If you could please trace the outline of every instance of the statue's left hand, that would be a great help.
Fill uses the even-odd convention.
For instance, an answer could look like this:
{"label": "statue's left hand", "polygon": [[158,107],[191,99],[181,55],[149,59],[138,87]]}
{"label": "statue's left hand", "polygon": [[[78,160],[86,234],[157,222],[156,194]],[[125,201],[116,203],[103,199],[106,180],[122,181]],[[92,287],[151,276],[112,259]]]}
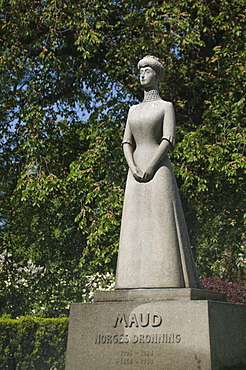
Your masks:
{"label": "statue's left hand", "polygon": [[142,181],[144,182],[148,182],[149,181],[153,178],[155,169],[151,167],[148,167],[144,172],[142,177]]}

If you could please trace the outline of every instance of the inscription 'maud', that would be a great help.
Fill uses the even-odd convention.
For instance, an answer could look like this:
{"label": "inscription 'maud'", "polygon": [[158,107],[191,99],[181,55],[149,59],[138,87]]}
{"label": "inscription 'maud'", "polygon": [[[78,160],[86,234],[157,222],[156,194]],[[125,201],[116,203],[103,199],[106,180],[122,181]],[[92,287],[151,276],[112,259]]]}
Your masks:
{"label": "inscription 'maud'", "polygon": [[128,317],[124,314],[118,314],[118,315],[113,326],[115,328],[120,324],[121,324],[126,328],[137,327],[135,328],[142,327],[150,327],[148,326],[155,327],[160,327],[162,323],[162,317],[158,314],[152,314],[148,313],[142,314],[144,313],[135,314],[137,313],[133,313]]}

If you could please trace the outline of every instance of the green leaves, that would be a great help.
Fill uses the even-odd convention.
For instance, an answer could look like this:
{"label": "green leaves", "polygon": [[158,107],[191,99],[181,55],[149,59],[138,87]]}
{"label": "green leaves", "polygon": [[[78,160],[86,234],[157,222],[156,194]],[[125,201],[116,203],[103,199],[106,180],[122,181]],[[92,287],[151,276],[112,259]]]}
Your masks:
{"label": "green leaves", "polygon": [[50,319],[40,319],[28,317],[23,317],[17,320],[13,320],[6,316],[0,317],[0,327],[1,357],[0,361],[4,366],[10,353],[14,353],[17,365],[21,366],[22,370],[31,369],[45,369],[55,367],[55,368],[64,369],[65,365],[65,355],[67,340],[68,322],[68,318]]}
{"label": "green leaves", "polygon": [[[145,54],[154,54],[164,61],[166,69],[165,79],[160,85],[161,97],[174,103],[177,119],[177,145],[172,157],[181,191],[189,230],[201,274],[214,274],[243,279],[243,267],[238,256],[245,249],[245,126],[245,27],[244,0],[199,2],[189,0],[171,1],[98,1],[26,1],[2,1],[0,23],[0,68],[1,72],[0,83],[1,106],[0,111],[0,168],[1,172],[0,195],[1,222],[0,229],[1,253],[7,250],[17,268],[26,264],[30,258],[35,265],[45,268],[45,274],[40,281],[47,296],[33,283],[29,286],[35,297],[35,312],[40,312],[46,299],[44,315],[52,315],[50,300],[54,300],[56,308],[54,315],[67,312],[67,302],[82,299],[90,277],[113,272],[115,267],[125,180],[128,169],[120,147],[129,106],[141,100],[142,93],[138,83],[136,63]],[[9,291],[2,288],[3,303]],[[8,312],[7,304],[2,306],[2,312]],[[16,306],[12,311],[20,314]],[[26,304],[21,313],[27,310]]]}

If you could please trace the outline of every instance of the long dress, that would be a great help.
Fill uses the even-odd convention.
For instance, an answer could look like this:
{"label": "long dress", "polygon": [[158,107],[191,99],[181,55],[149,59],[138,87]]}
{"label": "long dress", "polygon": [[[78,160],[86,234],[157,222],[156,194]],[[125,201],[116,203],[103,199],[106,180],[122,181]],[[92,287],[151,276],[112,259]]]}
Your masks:
{"label": "long dress", "polygon": [[[126,185],[122,218],[119,249],[116,276],[116,289],[149,288],[170,288],[185,287],[202,288],[196,269],[191,249],[179,193],[170,160],[167,155],[157,165],[153,178],[147,182],[137,182],[129,169]],[[162,140],[167,140],[174,145],[175,137],[175,117],[172,104],[160,99],[141,103],[130,108],[123,141],[135,147],[133,154],[134,161],[140,170],[144,171]]]}

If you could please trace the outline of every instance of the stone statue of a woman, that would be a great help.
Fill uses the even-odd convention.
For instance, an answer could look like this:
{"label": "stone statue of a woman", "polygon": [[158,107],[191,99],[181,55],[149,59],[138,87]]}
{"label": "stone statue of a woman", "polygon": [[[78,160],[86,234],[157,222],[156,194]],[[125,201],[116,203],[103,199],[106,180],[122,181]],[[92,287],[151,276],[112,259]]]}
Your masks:
{"label": "stone statue of a woman", "polygon": [[126,125],[123,142],[124,154],[129,167],[125,195],[122,219],[119,251],[116,275],[116,289],[145,288],[172,288],[183,287],[202,288],[198,277],[191,250],[186,226],[179,194],[171,163],[167,155],[168,151],[175,146],[175,115],[172,103],[162,100],[159,95],[158,84],[164,73],[164,68],[159,59],[153,56],[146,56],[137,64],[140,71],[140,82],[144,89],[144,99],[142,103],[135,105],[130,108]]}

